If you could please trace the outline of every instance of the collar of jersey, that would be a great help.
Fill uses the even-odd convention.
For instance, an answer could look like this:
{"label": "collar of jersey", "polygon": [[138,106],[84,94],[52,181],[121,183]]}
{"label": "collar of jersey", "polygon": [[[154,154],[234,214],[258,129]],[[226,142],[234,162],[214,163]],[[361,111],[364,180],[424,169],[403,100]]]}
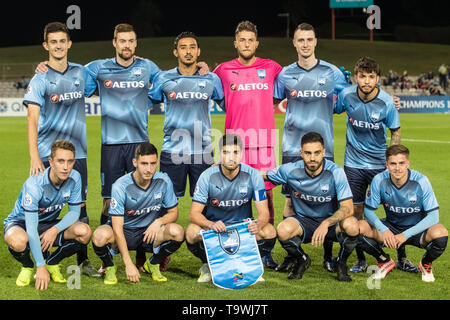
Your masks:
{"label": "collar of jersey", "polygon": [[379,95],[381,91],[381,88],[377,87],[378,89],[378,91],[375,97],[370,100],[366,102],[362,100],[358,93],[358,87],[356,84],[356,94],[359,99],[362,103],[367,104],[375,100]]}
{"label": "collar of jersey", "polygon": [[134,56],[133,59],[133,63],[128,66],[127,67],[122,65],[118,63],[116,57],[114,57],[114,63],[120,67],[126,69],[127,69],[133,66],[136,62],[136,58]]}
{"label": "collar of jersey", "polygon": [[299,65],[298,60],[296,63],[297,67],[304,71],[309,72],[316,68],[320,63],[320,59],[317,59],[317,61],[316,65],[315,65],[309,69],[305,69]]}
{"label": "collar of jersey", "polygon": [[145,192],[149,190],[149,189],[152,184],[153,179],[155,175],[153,175],[152,179],[151,179],[149,184],[147,188],[145,189],[144,189],[138,185],[134,178],[133,174],[135,171],[131,172],[130,174],[133,182],[136,186],[138,188],[141,190],[145,191]]}
{"label": "collar of jersey", "polygon": [[402,186],[398,187],[395,185],[391,178],[391,176],[389,173],[389,177],[392,184],[397,190],[401,190],[405,185],[407,185],[410,180],[411,174],[411,172],[409,168],[408,171],[408,177],[406,181]]}
{"label": "collar of jersey", "polygon": [[222,168],[220,164],[219,165],[219,170],[223,177],[229,181],[231,182],[235,180],[239,175],[241,171],[242,167],[241,168],[241,164],[239,164],[239,171],[237,175],[232,179],[231,180],[225,176],[222,170]]}
{"label": "collar of jersey", "polygon": [[64,75],[69,69],[69,63],[67,63],[67,66],[64,72],[61,72],[51,67],[51,66],[47,64],[47,68],[53,71],[62,75]]}

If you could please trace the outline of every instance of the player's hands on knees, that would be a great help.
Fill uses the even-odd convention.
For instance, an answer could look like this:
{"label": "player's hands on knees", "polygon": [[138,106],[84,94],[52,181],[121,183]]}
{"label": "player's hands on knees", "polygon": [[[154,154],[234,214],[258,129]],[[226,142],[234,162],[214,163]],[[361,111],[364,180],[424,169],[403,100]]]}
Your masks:
{"label": "player's hands on knees", "polygon": [[48,68],[47,67],[48,61],[44,61],[39,63],[35,70],[35,73],[46,73],[48,72]]}
{"label": "player's hands on knees", "polygon": [[45,290],[48,288],[48,284],[50,280],[50,275],[48,271],[47,270],[45,265],[37,267],[35,278],[35,289],[38,290]]}
{"label": "player's hands on knees", "polygon": [[259,234],[259,233],[261,230],[257,223],[255,221],[251,222],[248,226],[248,229],[250,233],[255,234],[253,235]]}
{"label": "player's hands on knees", "polygon": [[132,263],[127,265],[126,266],[126,275],[128,280],[134,283],[136,283],[140,282],[140,275],[139,271],[136,266]]}
{"label": "player's hands on knees", "polygon": [[154,243],[157,237],[157,235],[162,225],[162,224],[159,219],[156,219],[147,229],[144,233],[144,236],[143,241],[148,244],[150,243]]}
{"label": "player's hands on knees", "polygon": [[52,227],[40,235],[41,243],[41,247],[42,251],[50,251],[57,236],[59,232],[59,229],[58,231],[57,227],[54,226]]}
{"label": "player's hands on knees", "polygon": [[382,234],[382,238],[385,246],[392,249],[396,249],[397,247],[397,241],[393,233],[389,230],[387,230]]}
{"label": "player's hands on knees", "polygon": [[224,232],[226,231],[226,227],[224,223],[220,220],[214,223],[210,223],[212,224],[208,227],[213,230],[218,233]]}
{"label": "player's hands on knees", "polygon": [[406,242],[407,239],[405,237],[403,233],[399,233],[401,234],[398,234],[394,236],[397,242],[397,248],[398,248],[405,242]]}
{"label": "player's hands on knees", "polygon": [[324,221],[323,221],[315,231],[313,234],[311,241],[311,244],[316,247],[318,247],[322,245],[328,232],[329,225],[328,222]]}
{"label": "player's hands on knees", "polygon": [[31,159],[30,162],[30,176],[38,176],[38,175],[43,173],[45,169],[45,168],[40,158],[36,159]]}

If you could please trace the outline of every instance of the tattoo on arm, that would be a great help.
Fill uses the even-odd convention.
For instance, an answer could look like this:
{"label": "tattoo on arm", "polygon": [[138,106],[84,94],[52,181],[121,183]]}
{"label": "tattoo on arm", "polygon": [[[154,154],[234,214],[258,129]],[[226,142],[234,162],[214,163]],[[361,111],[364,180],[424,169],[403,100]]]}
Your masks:
{"label": "tattoo on arm", "polygon": [[391,144],[389,145],[396,145],[400,144],[401,140],[401,129],[396,129],[398,130],[391,131]]}
{"label": "tattoo on arm", "polygon": [[347,218],[350,212],[350,209],[346,206],[341,206],[332,216],[327,219],[329,221],[329,225],[332,226],[338,223],[344,219]]}

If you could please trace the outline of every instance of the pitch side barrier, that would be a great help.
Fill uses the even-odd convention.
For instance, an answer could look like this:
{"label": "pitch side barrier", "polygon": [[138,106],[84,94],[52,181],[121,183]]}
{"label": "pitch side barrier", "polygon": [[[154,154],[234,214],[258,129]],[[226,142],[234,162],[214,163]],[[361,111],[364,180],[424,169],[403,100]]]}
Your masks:
{"label": "pitch side barrier", "polygon": [[[27,116],[27,108],[23,104],[23,98],[0,98],[0,117]],[[101,109],[99,96],[85,99],[85,110],[87,116],[101,116]],[[164,104],[157,104],[152,106],[150,110],[150,114],[164,114]],[[216,114],[225,113],[214,101],[210,102],[211,113]]]}
{"label": "pitch side barrier", "polygon": [[[401,106],[400,111],[402,113],[450,113],[450,96],[400,96],[400,102]],[[27,116],[27,109],[23,104],[23,98],[0,98],[0,117],[10,116]],[[85,108],[87,116],[101,116],[100,98],[96,97],[86,99]],[[210,110],[211,114],[223,114],[225,113],[215,101],[210,101]],[[164,114],[164,104],[158,104],[151,107],[150,114]],[[286,113],[286,99],[279,103],[274,113]]]}

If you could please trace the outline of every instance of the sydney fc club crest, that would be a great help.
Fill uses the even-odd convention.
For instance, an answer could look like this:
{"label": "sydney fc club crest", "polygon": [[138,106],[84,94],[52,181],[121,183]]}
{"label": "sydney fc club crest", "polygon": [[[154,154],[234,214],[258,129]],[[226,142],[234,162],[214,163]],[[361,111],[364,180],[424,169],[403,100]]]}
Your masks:
{"label": "sydney fc club crest", "polygon": [[266,70],[264,69],[258,69],[257,72],[259,78],[261,79],[265,79],[266,75]]}
{"label": "sydney fc club crest", "polygon": [[240,238],[237,229],[230,229],[225,232],[224,232],[218,234],[221,247],[227,254],[233,255],[237,253],[240,247]]}

